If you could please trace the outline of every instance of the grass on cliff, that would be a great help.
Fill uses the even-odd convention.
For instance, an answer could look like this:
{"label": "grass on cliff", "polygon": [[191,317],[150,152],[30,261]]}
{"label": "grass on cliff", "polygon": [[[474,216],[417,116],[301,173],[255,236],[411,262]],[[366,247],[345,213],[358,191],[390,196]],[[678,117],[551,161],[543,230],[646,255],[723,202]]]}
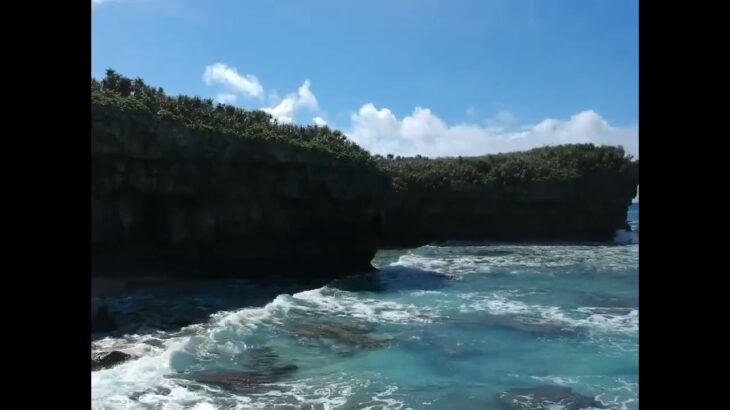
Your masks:
{"label": "grass on cliff", "polygon": [[460,186],[497,186],[538,183],[553,183],[573,181],[598,175],[609,175],[631,179],[638,178],[638,161],[634,161],[630,155],[626,155],[622,147],[604,146],[596,146],[592,144],[572,144],[537,148],[526,151],[475,157],[440,158],[432,159],[424,157],[389,157],[376,156],[379,167],[391,176],[396,189],[405,190],[417,188],[426,189]]}
{"label": "grass on cliff", "polygon": [[518,184],[545,183],[572,181],[602,174],[638,182],[638,163],[620,147],[598,146],[591,144],[577,144],[537,148],[527,151],[476,157],[443,158],[372,156],[340,132],[326,127],[280,124],[264,111],[242,109],[228,105],[216,104],[211,100],[181,95],[176,97],[167,96],[162,89],[149,86],[140,78],[132,80],[109,69],[102,80],[91,79],[92,103],[113,106],[123,110],[147,113],[158,119],[177,121],[193,129],[231,134],[244,138],[281,141],[355,162],[374,165],[392,177],[394,187],[398,190],[467,186],[476,187],[488,186],[493,187]]}
{"label": "grass on cliff", "polygon": [[373,159],[369,153],[348,139],[339,131],[317,126],[302,126],[283,124],[273,121],[270,115],[262,111],[252,111],[221,104],[215,104],[212,100],[182,95],[175,97],[166,95],[163,89],[149,86],[140,78],[132,80],[109,69],[102,81],[91,78],[91,98],[93,104],[118,107],[120,110],[147,113],[158,119],[177,121],[193,129],[231,134],[244,138],[281,141],[308,149],[333,155],[338,158],[355,162],[374,164]]}

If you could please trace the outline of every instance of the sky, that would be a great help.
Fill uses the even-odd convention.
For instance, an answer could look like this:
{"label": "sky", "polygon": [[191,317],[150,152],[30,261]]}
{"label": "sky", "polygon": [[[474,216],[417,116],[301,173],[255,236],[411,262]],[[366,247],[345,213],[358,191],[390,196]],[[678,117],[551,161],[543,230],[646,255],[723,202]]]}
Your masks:
{"label": "sky", "polygon": [[280,122],[326,126],[338,129],[373,154],[441,156],[476,155],[521,150],[547,145],[588,142],[621,146],[638,158],[638,0],[215,0],[92,0],[92,76],[100,78],[108,67],[128,77],[139,77],[172,95],[195,95],[248,109],[264,109]]}

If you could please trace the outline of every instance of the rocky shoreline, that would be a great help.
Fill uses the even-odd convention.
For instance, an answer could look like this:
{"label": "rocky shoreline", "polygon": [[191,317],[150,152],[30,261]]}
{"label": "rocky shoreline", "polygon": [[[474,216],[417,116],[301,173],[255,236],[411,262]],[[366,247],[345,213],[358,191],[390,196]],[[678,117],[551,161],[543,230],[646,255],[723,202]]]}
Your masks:
{"label": "rocky shoreline", "polygon": [[[525,152],[466,158],[400,158],[372,156],[337,131],[320,127],[301,127],[277,124],[264,112],[243,110],[185,96],[170,97],[136,79],[134,83],[114,74],[100,83],[92,79],[91,169],[92,334],[120,331],[124,326],[109,301],[145,289],[196,287],[217,279],[238,278],[273,290],[292,285],[312,289],[344,276],[372,272],[371,260],[380,248],[414,248],[425,244],[457,242],[610,242],[618,229],[626,229],[626,209],[638,190],[638,163],[616,147],[596,147],[588,144],[541,148]],[[162,326],[179,327],[199,317],[173,314]],[[202,306],[199,312],[214,311],[212,306]]]}

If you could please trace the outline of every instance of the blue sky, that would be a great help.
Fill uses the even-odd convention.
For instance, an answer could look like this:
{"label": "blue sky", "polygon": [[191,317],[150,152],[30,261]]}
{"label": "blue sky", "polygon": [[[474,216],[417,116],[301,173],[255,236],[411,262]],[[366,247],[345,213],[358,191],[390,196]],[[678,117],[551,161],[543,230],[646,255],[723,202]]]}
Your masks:
{"label": "blue sky", "polygon": [[586,142],[621,145],[638,157],[638,1],[628,0],[370,0],[366,1],[344,0],[93,0],[92,5],[92,75],[99,78],[109,66],[129,77],[142,77],[147,83],[164,88],[169,93],[215,98],[245,108],[265,108],[281,122],[330,124],[376,154],[473,155],[514,150],[555,143]]}

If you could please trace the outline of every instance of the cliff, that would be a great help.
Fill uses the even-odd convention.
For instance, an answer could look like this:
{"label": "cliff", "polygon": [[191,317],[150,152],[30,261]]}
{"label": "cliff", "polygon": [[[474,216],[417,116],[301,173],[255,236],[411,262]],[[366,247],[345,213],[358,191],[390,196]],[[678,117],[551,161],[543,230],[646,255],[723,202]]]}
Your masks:
{"label": "cliff", "polygon": [[435,159],[419,158],[380,159],[380,167],[393,177],[393,190],[389,191],[384,214],[385,232],[380,246],[393,248],[418,246],[432,242],[447,241],[610,241],[618,229],[628,229],[626,222],[627,209],[635,195],[638,183],[638,164],[617,147],[601,147],[585,144],[538,148],[530,151],[480,157]]}
{"label": "cliff", "polygon": [[541,148],[524,152],[468,158],[374,158],[337,131],[324,127],[305,127],[277,124],[264,112],[244,110],[186,96],[170,97],[139,80],[129,80],[110,70],[101,82],[92,79],[91,134],[91,203],[92,273],[97,276],[155,276],[161,273],[213,277],[217,275],[309,277],[319,274],[364,272],[372,269],[370,262],[379,247],[412,247],[439,241],[610,241],[618,229],[626,228],[626,211],[638,189],[638,165],[621,148],[574,145]]}
{"label": "cliff", "polygon": [[389,179],[371,164],[344,159],[282,141],[245,138],[217,132],[191,129],[175,121],[157,119],[151,115],[107,105],[92,104],[91,145],[92,265],[94,274],[144,274],[170,270],[177,275],[184,273],[205,275],[234,274],[295,273],[341,271],[349,273],[371,269],[370,262],[378,247],[381,210]]}

